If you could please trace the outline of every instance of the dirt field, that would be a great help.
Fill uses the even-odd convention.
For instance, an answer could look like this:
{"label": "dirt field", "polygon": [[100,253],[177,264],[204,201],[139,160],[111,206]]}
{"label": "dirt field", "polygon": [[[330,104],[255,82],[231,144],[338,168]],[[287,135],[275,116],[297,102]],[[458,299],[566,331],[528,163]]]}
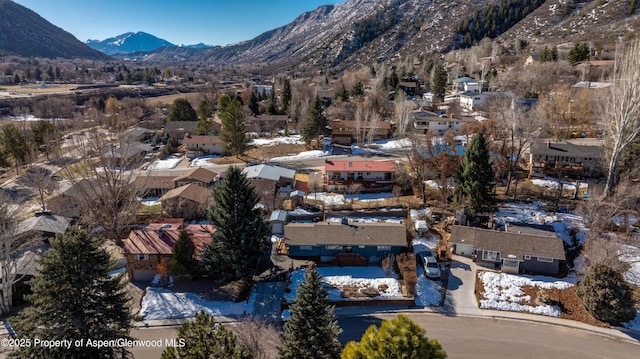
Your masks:
{"label": "dirt field", "polygon": [[196,92],[194,93],[172,94],[172,95],[161,96],[150,98],[148,100],[149,105],[156,106],[166,105],[169,106],[178,98],[185,98],[193,104],[191,105],[196,105],[199,100],[200,100],[201,94]]}

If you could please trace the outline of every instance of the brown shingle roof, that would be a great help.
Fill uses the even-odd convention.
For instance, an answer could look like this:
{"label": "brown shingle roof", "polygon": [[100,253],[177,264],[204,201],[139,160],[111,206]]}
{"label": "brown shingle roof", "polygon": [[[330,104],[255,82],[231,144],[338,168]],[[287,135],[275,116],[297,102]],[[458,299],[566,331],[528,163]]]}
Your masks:
{"label": "brown shingle roof", "polygon": [[158,200],[162,201],[180,197],[191,200],[198,203],[202,204],[206,203],[211,196],[211,190],[203,187],[196,184],[189,184],[170,190]]}
{"label": "brown shingle roof", "polygon": [[452,229],[451,239],[452,243],[464,243],[473,244],[474,249],[480,249],[496,251],[500,252],[502,257],[515,256],[515,259],[523,260],[525,255],[547,257],[561,260],[565,260],[565,255],[563,241],[554,234],[540,235],[501,231],[454,225]]}
{"label": "brown shingle roof", "polygon": [[187,179],[191,179],[205,183],[209,183],[213,182],[218,174],[215,172],[208,170],[204,168],[197,168],[184,172],[179,176],[172,179],[176,182]]}
{"label": "brown shingle roof", "polygon": [[181,229],[168,229],[162,230],[149,228],[138,230],[133,230],[124,242],[123,249],[123,254],[154,254],[171,255],[173,247],[177,241],[183,229],[188,233],[194,244],[197,253],[201,253],[204,249],[205,245],[211,241],[211,235],[215,230],[214,226],[208,225],[190,224]]}
{"label": "brown shingle roof", "polygon": [[405,224],[396,223],[360,223],[348,225],[334,222],[332,223],[321,222],[317,223],[292,223],[284,226],[284,232],[286,244],[293,245],[325,245],[329,244],[346,245],[382,245],[405,246],[407,245]]}
{"label": "brown shingle roof", "polygon": [[174,188],[174,183],[173,181],[174,177],[170,176],[139,176],[134,180],[133,185],[140,189],[170,189]]}
{"label": "brown shingle roof", "polygon": [[209,135],[190,135],[184,137],[182,142],[186,145],[193,145],[197,144],[201,145],[212,144],[219,144],[223,143],[219,136]]}

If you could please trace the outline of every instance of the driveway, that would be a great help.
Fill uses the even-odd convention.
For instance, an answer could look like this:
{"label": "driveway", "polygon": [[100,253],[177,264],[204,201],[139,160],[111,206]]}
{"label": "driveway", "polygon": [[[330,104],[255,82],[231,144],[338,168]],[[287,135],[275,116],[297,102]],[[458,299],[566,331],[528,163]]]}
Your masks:
{"label": "driveway", "polygon": [[446,313],[454,315],[482,315],[482,311],[478,306],[474,291],[475,287],[476,271],[475,263],[469,258],[458,256],[453,256],[451,264],[446,295],[443,308]]}

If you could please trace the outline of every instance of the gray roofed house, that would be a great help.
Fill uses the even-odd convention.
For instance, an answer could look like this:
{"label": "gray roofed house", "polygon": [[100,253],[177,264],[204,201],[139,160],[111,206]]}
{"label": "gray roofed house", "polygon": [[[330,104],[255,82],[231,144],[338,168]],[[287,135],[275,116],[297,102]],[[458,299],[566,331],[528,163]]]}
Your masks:
{"label": "gray roofed house", "polygon": [[265,164],[254,165],[256,166],[245,167],[242,172],[249,180],[270,180],[278,183],[282,186],[293,185],[295,184],[295,170],[277,166]]}
{"label": "gray roofed house", "polygon": [[500,269],[504,272],[516,273],[524,272],[556,275],[560,269],[560,262],[566,260],[563,241],[553,232],[524,226],[508,224],[506,231],[454,225],[451,234],[451,243],[455,245],[455,253],[461,255],[471,255],[475,251],[477,264],[494,269]]}
{"label": "gray roofed house", "polygon": [[292,257],[311,257],[320,259],[320,261],[329,262],[337,255],[343,253],[356,253],[361,255],[371,263],[377,263],[387,253],[398,253],[407,246],[406,231],[405,225],[401,223],[357,223],[320,222],[316,223],[290,223],[284,226],[285,244],[288,248],[288,254]]}
{"label": "gray roofed house", "polygon": [[602,161],[604,154],[603,145],[579,145],[567,141],[555,142],[541,140],[532,144],[529,153],[530,172],[531,176],[541,176],[545,175],[558,176],[565,176],[585,178],[597,176],[602,174]]}
{"label": "gray roofed house", "polygon": [[18,226],[17,234],[23,234],[32,231],[41,232],[46,236],[51,236],[57,234],[61,234],[65,232],[70,224],[71,220],[63,216],[53,215],[49,213],[45,213],[23,220]]}

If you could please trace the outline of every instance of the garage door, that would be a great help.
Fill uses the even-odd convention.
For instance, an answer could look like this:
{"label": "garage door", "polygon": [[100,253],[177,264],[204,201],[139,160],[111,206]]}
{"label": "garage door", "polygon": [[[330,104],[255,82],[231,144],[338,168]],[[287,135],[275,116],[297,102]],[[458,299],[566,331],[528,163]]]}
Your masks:
{"label": "garage door", "polygon": [[155,271],[153,270],[134,270],[133,273],[133,280],[136,281],[144,281],[148,282],[152,281],[155,275]]}

